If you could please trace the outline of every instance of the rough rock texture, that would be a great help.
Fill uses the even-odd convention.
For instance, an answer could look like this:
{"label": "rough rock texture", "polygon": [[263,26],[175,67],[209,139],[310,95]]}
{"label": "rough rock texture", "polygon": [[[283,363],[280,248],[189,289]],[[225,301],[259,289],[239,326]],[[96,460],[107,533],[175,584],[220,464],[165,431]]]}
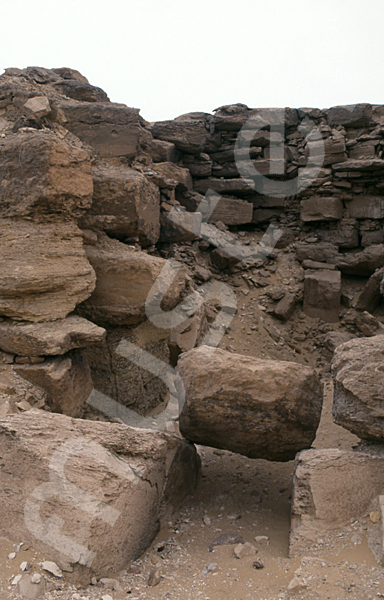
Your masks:
{"label": "rough rock texture", "polygon": [[93,388],[90,369],[86,359],[81,353],[76,353],[67,358],[61,357],[50,358],[41,364],[31,365],[27,364],[14,366],[15,372],[35,385],[40,387],[47,393],[48,397],[47,403],[53,412],[61,413],[71,417],[82,417],[87,400]]}
{"label": "rough rock texture", "polygon": [[81,227],[104,230],[108,234],[123,240],[129,237],[136,237],[142,246],[157,243],[160,233],[160,192],[158,188],[146,179],[144,175],[126,167],[114,167],[107,164],[99,163],[92,168],[94,187],[92,206],[81,221]]}
{"label": "rough rock texture", "polygon": [[168,344],[170,352],[170,361],[171,365],[176,366],[179,355],[192,349],[202,343],[204,337],[208,331],[208,323],[206,317],[206,313],[205,306],[201,306],[192,317],[188,318],[182,323],[173,329],[172,330],[169,337]]}
{"label": "rough rock texture", "polygon": [[32,324],[23,322],[19,323],[9,320],[0,323],[0,350],[13,354],[32,357],[47,355],[62,355],[76,348],[81,348],[100,343],[104,340],[106,333],[104,329],[78,316],[72,315],[64,319],[50,322]]}
{"label": "rough rock texture", "polygon": [[13,318],[37,322],[64,318],[73,311],[76,305],[89,297],[95,286],[95,274],[85,255],[82,234],[76,225],[69,223],[58,223],[36,224],[31,221],[0,219],[0,314]]}
{"label": "rough rock texture", "polygon": [[301,210],[300,217],[303,222],[318,221],[332,221],[341,219],[343,214],[343,205],[340,199],[334,198],[317,198],[315,197],[310,199],[301,201]]}
{"label": "rough rock texture", "polygon": [[356,310],[367,311],[372,312],[376,307],[383,299],[380,289],[381,282],[383,281],[384,275],[384,267],[380,268],[371,276],[356,300],[355,305]]}
{"label": "rough rock texture", "polygon": [[321,270],[314,270],[310,269],[305,271],[304,292],[304,300],[303,311],[309,316],[315,318],[319,318],[327,322],[339,322],[339,314],[341,294],[341,276],[340,272],[327,269]]}
{"label": "rough rock texture", "polygon": [[103,344],[87,348],[85,352],[91,368],[92,378],[96,389],[120,404],[145,415],[168,400],[169,393],[168,389],[163,381],[144,367],[139,366],[117,351],[120,345],[124,341],[134,345],[168,365],[170,356],[168,345],[169,330],[157,328],[147,320],[135,328],[122,327],[108,328],[107,337]]}
{"label": "rough rock texture", "polygon": [[26,132],[19,132],[0,140],[0,213],[2,217],[33,217],[40,220],[45,219],[55,220],[59,217],[76,218],[91,206],[93,188],[90,157],[80,144],[70,143],[51,132],[33,130]]}
{"label": "rough rock texture", "polygon": [[291,557],[310,551],[320,537],[327,531],[341,527],[366,514],[376,496],[384,493],[384,453],[382,447],[375,446],[371,448],[353,451],[334,449],[306,450],[299,453],[296,459],[294,471],[294,483],[289,551]]}
{"label": "rough rock texture", "polygon": [[344,254],[340,254],[330,258],[328,262],[335,264],[342,273],[352,275],[369,276],[375,272],[375,270],[384,266],[384,243],[366,248],[361,252]]}
{"label": "rough rock texture", "polygon": [[[127,563],[139,557],[150,544],[158,530],[160,517],[167,516],[172,507],[179,505],[195,485],[199,468],[199,462],[194,447],[183,440],[167,434],[135,429],[122,425],[71,419],[65,416],[32,411],[23,415],[9,416],[0,420],[0,453],[2,460],[0,471],[0,534],[24,541],[47,555],[67,572],[67,578],[78,583],[87,584],[92,574],[106,576],[124,568]],[[10,497],[9,488],[14,492]]]}
{"label": "rough rock texture", "polygon": [[138,151],[141,137],[141,122],[138,109],[128,107],[122,104],[95,102],[65,102],[57,106],[62,124],[82,141],[90,146],[103,158],[115,158],[124,157],[128,159],[133,159]]}
{"label": "rough rock texture", "polygon": [[165,141],[174,143],[177,148],[185,152],[192,154],[197,154],[203,151],[205,146],[207,134],[203,120],[184,120],[164,121],[155,123],[151,128],[151,132],[154,138]]}
{"label": "rough rock texture", "polygon": [[[164,259],[151,256],[119,242],[100,235],[98,244],[94,246],[86,246],[86,253],[89,260],[96,273],[96,287],[90,298],[79,307],[81,315],[97,323],[108,323],[114,325],[136,325],[145,319],[145,302],[152,287],[166,263]],[[181,268],[173,280],[164,275],[164,281],[168,282],[161,305],[162,310],[169,310],[175,306],[186,283],[185,269]]]}
{"label": "rough rock texture", "polygon": [[361,438],[384,441],[384,335],[377,335],[369,338],[355,339],[343,344],[336,349],[332,364],[332,369],[335,385],[333,411],[334,421],[352,432]]}
{"label": "rough rock texture", "polygon": [[178,371],[185,387],[185,403],[180,415],[180,430],[186,438],[197,443],[238,452],[252,458],[264,458],[270,460],[291,460],[299,450],[310,446],[315,436],[320,417],[322,402],[321,388],[315,372],[310,367],[282,361],[263,360],[230,353],[219,349],[213,350],[202,346],[184,354],[179,358]]}

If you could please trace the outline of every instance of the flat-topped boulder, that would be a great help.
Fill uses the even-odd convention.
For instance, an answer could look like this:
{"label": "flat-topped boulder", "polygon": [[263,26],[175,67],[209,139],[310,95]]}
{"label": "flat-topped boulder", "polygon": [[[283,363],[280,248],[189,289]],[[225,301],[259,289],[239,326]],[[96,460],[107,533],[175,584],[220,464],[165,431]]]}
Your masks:
{"label": "flat-topped boulder", "polygon": [[92,345],[101,343],[105,338],[106,333],[104,329],[79,316],[71,315],[66,318],[50,322],[40,323],[17,322],[10,320],[0,321],[0,350],[13,354],[32,357],[51,355],[62,355],[76,348],[82,348]]}
{"label": "flat-topped boulder", "polygon": [[291,460],[300,449],[309,448],[314,440],[319,422],[322,404],[322,391],[316,373],[309,367],[291,362],[258,359],[203,346],[180,355],[177,369],[184,385],[185,401],[180,414],[180,431],[185,438],[196,443],[229,450],[254,458],[283,461]]}

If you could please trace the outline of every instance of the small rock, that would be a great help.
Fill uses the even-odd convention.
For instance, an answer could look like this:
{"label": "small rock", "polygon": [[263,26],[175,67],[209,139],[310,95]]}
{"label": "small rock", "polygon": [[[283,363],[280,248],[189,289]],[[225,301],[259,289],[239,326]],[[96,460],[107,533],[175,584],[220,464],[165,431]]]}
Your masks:
{"label": "small rock", "polygon": [[17,585],[22,578],[22,575],[20,574],[16,576],[15,576],[11,583],[12,587],[13,586]]}
{"label": "small rock", "polygon": [[103,598],[100,600],[113,600],[112,596],[108,594],[101,597]]}
{"label": "small rock", "polygon": [[31,576],[31,583],[38,584],[40,583],[42,578],[41,574],[36,573]]}
{"label": "small rock", "polygon": [[259,559],[253,562],[253,568],[254,568],[259,570],[264,568],[264,563],[260,560]]}
{"label": "small rock", "polygon": [[268,536],[263,536],[264,535],[260,536],[256,536],[255,538],[255,541],[258,543],[262,541],[267,541],[269,540]]}
{"label": "small rock", "polygon": [[61,578],[63,577],[63,574],[61,570],[56,563],[55,563],[51,561],[45,561],[39,565],[44,569],[42,570],[44,570],[52,574],[56,577]]}
{"label": "small rock", "polygon": [[204,568],[202,572],[202,575],[205,575],[216,570],[217,564],[218,563],[208,563]]}
{"label": "small rock", "polygon": [[20,570],[22,571],[26,571],[28,569],[28,565],[29,566],[27,561],[23,561],[20,565]]}
{"label": "small rock", "polygon": [[290,582],[287,587],[288,592],[292,593],[296,593],[306,588],[308,586],[303,582],[301,581],[295,576]]}
{"label": "small rock", "polygon": [[[237,534],[221,534],[218,538],[211,543],[209,548],[209,552],[212,552],[215,546],[221,545],[225,545],[242,544],[243,542],[243,537]],[[224,510],[224,507],[220,509],[220,510]]]}
{"label": "small rock", "polygon": [[204,516],[204,519],[203,520],[205,524],[206,525],[210,526],[211,524],[211,520],[208,516]]}
{"label": "small rock", "polygon": [[39,583],[35,582],[32,582],[32,576],[24,576],[19,582],[18,586],[20,595],[25,599],[30,600],[35,600],[42,597],[46,591],[45,586],[45,580],[40,575],[40,579]]}
{"label": "small rock", "polygon": [[158,569],[153,569],[150,573],[148,579],[148,586],[152,586],[151,587],[155,586],[159,584],[161,579],[160,570]]}
{"label": "small rock", "polygon": [[256,554],[257,550],[254,545],[248,542],[246,542],[242,544],[237,544],[234,549],[234,556],[239,559],[240,559],[246,556],[252,556]]}
{"label": "small rock", "polygon": [[16,559],[16,552],[13,552],[8,555],[8,559],[13,560],[15,557]]}
{"label": "small rock", "polygon": [[379,511],[372,511],[370,514],[370,519],[372,523],[378,523],[380,520],[380,515]]}

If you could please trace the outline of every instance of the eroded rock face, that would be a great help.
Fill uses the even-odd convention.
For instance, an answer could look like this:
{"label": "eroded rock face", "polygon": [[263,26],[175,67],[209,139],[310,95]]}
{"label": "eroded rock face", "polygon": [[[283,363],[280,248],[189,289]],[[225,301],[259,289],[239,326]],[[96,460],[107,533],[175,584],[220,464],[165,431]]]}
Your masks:
{"label": "eroded rock face", "polygon": [[0,219],[0,314],[12,318],[38,322],[64,318],[73,311],[76,305],[89,297],[95,286],[95,273],[87,259],[83,247],[82,233],[74,223],[53,223],[39,224],[22,220]]}
{"label": "eroded rock face", "polygon": [[178,364],[178,371],[185,387],[185,403],[180,416],[180,430],[185,438],[200,444],[226,449],[254,458],[283,461],[292,459],[299,450],[310,446],[315,436],[320,417],[322,402],[322,391],[317,376],[311,368],[289,362],[257,359],[227,352],[219,349],[213,350],[203,346],[181,355]]}
{"label": "eroded rock face", "polygon": [[81,221],[81,227],[104,230],[107,234],[122,240],[129,237],[135,237],[144,246],[157,243],[160,233],[160,193],[159,188],[147,180],[141,173],[126,167],[115,167],[101,162],[93,167],[92,171],[94,186],[92,206]]}
{"label": "eroded rock face", "polygon": [[327,531],[341,527],[366,514],[373,500],[383,492],[384,453],[382,447],[376,446],[372,448],[358,451],[333,449],[306,450],[299,453],[296,459],[294,471],[294,482],[289,552],[291,557],[310,551],[320,537]]}
{"label": "eroded rock face", "polygon": [[315,318],[319,318],[327,322],[339,322],[339,314],[341,294],[341,272],[327,269],[319,270],[309,269],[305,272],[304,291],[304,301],[303,310],[309,316]]}
{"label": "eroded rock face", "polygon": [[68,357],[58,357],[50,358],[41,364],[31,365],[27,364],[13,366],[16,373],[32,383],[40,387],[47,393],[48,397],[47,403],[53,412],[61,413],[71,417],[82,417],[85,409],[87,400],[93,388],[93,384],[90,369],[86,358],[80,353],[76,353]]}
{"label": "eroded rock face", "polygon": [[26,132],[19,132],[0,140],[0,212],[2,217],[32,217],[39,220],[56,220],[60,218],[77,218],[91,206],[93,187],[90,157],[80,144],[70,143],[60,138],[50,131],[33,130]]}
{"label": "eroded rock face", "polygon": [[[160,519],[181,503],[195,486],[199,469],[199,461],[193,445],[170,434],[136,429],[123,425],[72,419],[62,415],[48,414],[41,411],[31,411],[22,415],[13,415],[0,419],[0,452],[2,459],[0,470],[0,534],[15,540],[21,539],[47,555],[67,572],[67,578],[78,584],[88,585],[91,575],[106,576],[122,569],[131,561],[139,557],[151,543],[159,528]],[[14,492],[10,498],[7,489],[11,488]]]}
{"label": "eroded rock face", "polygon": [[333,414],[335,423],[344,427],[361,438],[384,442],[384,406],[383,402],[384,394],[384,335],[376,335],[372,337],[352,340],[341,345],[337,348],[331,365],[335,384]]}
{"label": "eroded rock face", "polygon": [[[82,315],[97,323],[108,323],[112,325],[135,325],[146,319],[145,305],[149,292],[166,263],[164,259],[152,256],[120,242],[100,235],[98,244],[94,246],[86,246],[86,254],[96,273],[97,278],[95,290],[89,299],[78,308]],[[167,290],[161,303],[161,309],[166,310],[173,308],[177,303],[186,283],[186,273],[182,267],[172,281],[169,277]]]}

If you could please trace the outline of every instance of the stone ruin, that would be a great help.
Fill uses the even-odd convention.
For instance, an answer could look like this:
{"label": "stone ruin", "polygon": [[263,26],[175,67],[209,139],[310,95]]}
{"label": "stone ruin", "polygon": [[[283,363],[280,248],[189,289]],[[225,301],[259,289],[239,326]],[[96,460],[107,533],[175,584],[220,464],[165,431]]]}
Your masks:
{"label": "stone ruin", "polygon": [[[0,483],[0,534],[15,540],[22,539],[51,556],[73,581],[88,581],[93,574],[104,576],[140,556],[150,544],[164,519],[195,488],[200,468],[195,442],[277,462],[296,458],[290,546],[292,556],[309,548],[319,533],[359,516],[376,504],[384,520],[384,360],[384,107],[365,104],[319,109],[251,109],[242,104],[223,106],[212,113],[190,113],[169,121],[148,124],[135,108],[110,102],[106,94],[73,69],[28,68],[7,70],[0,78]],[[364,440],[355,451],[311,449],[322,411],[321,373],[329,371],[331,358],[335,389],[333,413],[335,421]],[[256,321],[249,334],[256,337],[262,327],[270,349],[262,358],[237,353],[226,337],[238,308],[235,290],[244,284],[240,291],[259,290]],[[383,562],[383,531],[378,528],[375,555]],[[313,354],[312,364],[300,354],[306,343]],[[279,286],[271,286],[271,277],[280,274]]]}

